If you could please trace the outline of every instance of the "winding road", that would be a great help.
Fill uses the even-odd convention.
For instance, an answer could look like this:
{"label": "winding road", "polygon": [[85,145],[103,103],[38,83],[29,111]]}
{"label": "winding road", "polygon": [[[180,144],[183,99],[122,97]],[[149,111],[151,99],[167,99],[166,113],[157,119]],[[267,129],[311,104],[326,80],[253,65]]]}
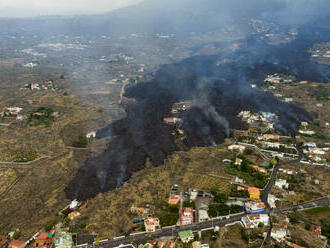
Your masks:
{"label": "winding road", "polygon": [[271,192],[272,189],[275,184],[277,176],[277,174],[281,166],[288,164],[294,163],[298,163],[302,160],[303,156],[303,153],[296,143],[295,144],[296,149],[297,147],[298,154],[298,158],[294,160],[290,160],[282,163],[277,163],[274,167],[271,174],[270,178],[267,184],[262,193],[261,198],[261,199],[266,206],[267,209],[270,209],[270,206],[268,202],[268,197]]}

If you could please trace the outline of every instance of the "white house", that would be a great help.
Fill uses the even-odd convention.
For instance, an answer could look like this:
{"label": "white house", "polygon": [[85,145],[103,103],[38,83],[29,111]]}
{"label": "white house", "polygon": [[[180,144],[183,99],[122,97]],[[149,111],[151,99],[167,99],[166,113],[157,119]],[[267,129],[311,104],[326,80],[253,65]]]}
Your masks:
{"label": "white house", "polygon": [[315,134],[315,131],[309,130],[299,130],[299,132],[300,134],[313,135]]}
{"label": "white house", "polygon": [[315,148],[316,147],[316,143],[310,142],[306,143],[304,143],[303,146]]}
{"label": "white house", "polygon": [[287,234],[287,233],[286,229],[282,228],[273,227],[271,231],[271,237],[277,240],[281,240],[285,238]]}
{"label": "white house", "polygon": [[269,225],[269,216],[266,214],[249,214],[246,216],[242,217],[242,220],[241,218],[243,225],[247,228],[257,228],[260,223],[261,223],[265,226]]}
{"label": "white house", "polygon": [[228,146],[228,150],[232,151],[236,151],[236,150],[240,152],[243,152],[245,150],[245,146],[241,145],[238,145],[235,144]]}
{"label": "white house", "polygon": [[242,159],[238,158],[236,158],[235,163],[235,165],[242,165],[240,164],[244,161]]}
{"label": "white house", "polygon": [[269,193],[268,200],[268,204],[269,204],[271,208],[276,208],[276,203],[275,205],[276,200],[278,200],[274,195],[270,194]]}
{"label": "white house", "polygon": [[86,134],[86,138],[90,139],[91,138],[95,138],[96,136],[96,132],[94,131],[92,131]]}
{"label": "white house", "polygon": [[77,200],[73,200],[70,204],[69,207],[70,209],[74,209],[78,207],[80,204]]}
{"label": "white house", "polygon": [[298,173],[290,169],[286,169],[280,168],[279,171],[283,173],[289,175],[293,175]]}
{"label": "white house", "polygon": [[160,223],[158,218],[149,217],[143,221],[145,222],[144,223],[146,232],[151,233],[149,232],[154,232],[158,229],[160,228]]}
{"label": "white house", "polygon": [[198,212],[198,221],[201,222],[208,221],[210,219],[208,214],[207,210],[203,209],[199,209]]}
{"label": "white house", "polygon": [[245,183],[244,179],[240,178],[236,176],[233,180],[233,183],[244,184]]}
{"label": "white house", "polygon": [[283,188],[287,189],[289,186],[289,185],[285,179],[278,179],[277,181],[276,179],[275,186],[280,188],[283,189]]}

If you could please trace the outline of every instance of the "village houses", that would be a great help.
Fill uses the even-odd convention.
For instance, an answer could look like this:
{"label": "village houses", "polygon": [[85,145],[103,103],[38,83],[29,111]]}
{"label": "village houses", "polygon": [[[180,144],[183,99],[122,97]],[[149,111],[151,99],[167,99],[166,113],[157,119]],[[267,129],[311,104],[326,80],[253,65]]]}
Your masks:
{"label": "village houses", "polygon": [[282,189],[288,189],[289,185],[285,179],[277,179],[275,183],[275,186]]}
{"label": "village houses", "polygon": [[257,228],[261,222],[264,226],[268,226],[269,224],[269,216],[266,214],[249,214],[241,218],[244,227],[249,228]]}
{"label": "village houses", "polygon": [[249,196],[251,200],[258,199],[260,199],[260,190],[258,188],[254,187],[248,187]]}
{"label": "village houses", "polygon": [[193,215],[193,210],[192,208],[184,207],[180,219],[180,224],[183,225],[188,225],[193,223],[194,216]]}
{"label": "village houses", "polygon": [[246,213],[255,214],[259,214],[264,212],[265,208],[265,204],[259,200],[254,200],[256,201],[249,201],[244,203],[244,209]]}
{"label": "village houses", "polygon": [[42,232],[37,238],[34,243],[33,246],[33,248],[51,248],[53,241],[53,233]]}
{"label": "village houses", "polygon": [[154,232],[160,228],[160,223],[158,218],[149,217],[145,219],[144,222],[146,232],[150,233],[153,232]]}
{"label": "village houses", "polygon": [[240,145],[233,144],[233,145],[228,146],[228,150],[233,151],[238,151],[242,153],[243,151],[244,153],[245,147],[246,146]]}

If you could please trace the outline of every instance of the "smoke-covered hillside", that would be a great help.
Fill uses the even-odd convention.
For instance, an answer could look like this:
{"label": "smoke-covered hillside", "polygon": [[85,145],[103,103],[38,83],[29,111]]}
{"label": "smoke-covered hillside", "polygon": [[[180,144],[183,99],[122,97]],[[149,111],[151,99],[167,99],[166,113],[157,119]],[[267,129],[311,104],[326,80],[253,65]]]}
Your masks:
{"label": "smoke-covered hillside", "polygon": [[114,35],[136,33],[174,33],[178,35],[190,32],[206,32],[211,30],[225,28],[230,26],[244,32],[248,31],[247,21],[252,18],[261,18],[278,22],[282,24],[299,24],[316,21],[329,15],[330,3],[326,0],[301,0],[297,1],[285,0],[251,0],[247,1],[237,0],[185,0],[179,1],[171,0],[167,1],[155,0],[147,0],[138,5],[125,8],[101,15],[66,17],[55,16],[51,17],[42,17],[22,19],[0,19],[1,24],[0,29],[1,33],[32,35],[39,35],[43,36],[60,34],[73,35],[103,35],[101,34]]}
{"label": "smoke-covered hillside", "polygon": [[235,51],[230,51],[211,56],[199,56],[187,59],[181,62],[162,66],[151,83],[141,83],[127,90],[126,97],[134,98],[137,102],[126,106],[127,117],[114,123],[105,129],[100,131],[98,135],[113,135],[113,139],[104,153],[94,158],[89,159],[79,171],[76,177],[67,188],[67,195],[71,198],[86,199],[120,186],[123,181],[128,179],[132,173],[144,167],[147,158],[156,166],[161,164],[168,155],[179,149],[174,142],[173,127],[163,123],[163,118],[169,116],[173,103],[191,99],[194,103],[193,107],[180,116],[183,120],[182,127],[186,136],[186,143],[188,147],[199,146],[209,146],[222,142],[229,134],[229,129],[237,129],[246,127],[236,116],[240,111],[246,110],[272,112],[278,115],[279,119],[275,126],[278,132],[288,135],[295,135],[297,128],[301,121],[311,121],[311,117],[304,110],[293,104],[279,101],[270,93],[264,91],[250,88],[250,83],[255,82],[260,84],[267,74],[276,72],[293,73],[300,79],[317,80],[327,82],[330,77],[330,67],[320,65],[311,61],[306,50],[314,41],[316,33],[323,33],[318,39],[330,39],[328,33],[319,28],[307,36],[302,32],[301,36],[294,42],[277,46],[267,44],[260,40],[258,36],[250,37],[242,48]]}

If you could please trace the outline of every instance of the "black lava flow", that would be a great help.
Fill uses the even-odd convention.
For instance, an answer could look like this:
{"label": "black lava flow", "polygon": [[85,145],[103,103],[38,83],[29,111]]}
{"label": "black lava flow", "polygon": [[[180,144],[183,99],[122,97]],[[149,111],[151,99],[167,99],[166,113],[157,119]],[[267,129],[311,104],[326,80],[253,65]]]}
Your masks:
{"label": "black lava flow", "polygon": [[[111,136],[112,138],[105,151],[100,155],[88,159],[81,167],[66,189],[67,198],[85,200],[94,197],[101,192],[106,192],[114,189],[130,178],[133,173],[144,168],[147,157],[155,167],[162,164],[165,158],[179,149],[175,144],[173,134],[173,126],[164,123],[162,118],[171,116],[170,112],[173,104],[185,100],[192,100],[194,104],[191,109],[182,113],[180,117],[183,121],[182,127],[186,136],[186,143],[187,147],[202,146],[208,146],[221,143],[228,135],[229,129],[247,128],[247,125],[238,118],[237,114],[242,110],[262,111],[275,113],[280,117],[275,127],[279,132],[289,135],[295,135],[298,124],[302,121],[311,121],[310,115],[296,105],[279,101],[269,92],[251,88],[249,84],[254,83],[260,84],[267,74],[278,72],[295,74],[298,79],[321,81],[329,81],[329,67],[318,64],[310,60],[307,50],[315,40],[315,36],[307,32],[304,37],[291,43],[274,46],[267,44],[256,37],[250,37],[242,48],[234,52],[226,52],[218,55],[193,57],[174,64],[164,65],[158,70],[152,82],[142,82],[127,89],[125,96],[129,98],[133,98],[137,101],[126,106],[127,118],[116,121],[97,133],[100,137]],[[306,39],[307,35],[313,38]]]}

